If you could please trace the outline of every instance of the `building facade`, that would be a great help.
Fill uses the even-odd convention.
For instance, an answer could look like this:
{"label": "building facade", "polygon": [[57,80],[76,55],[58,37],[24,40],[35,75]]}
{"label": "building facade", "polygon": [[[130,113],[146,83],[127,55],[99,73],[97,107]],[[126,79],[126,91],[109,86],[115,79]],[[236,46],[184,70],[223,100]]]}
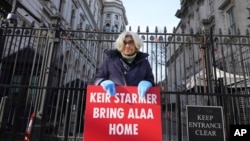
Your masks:
{"label": "building facade", "polygon": [[[180,20],[179,24],[174,30],[174,35],[169,37],[169,42],[166,47],[167,61],[167,86],[168,91],[175,91],[188,94],[183,96],[173,95],[168,95],[167,102],[173,110],[175,115],[173,115],[174,120],[170,121],[169,124],[172,128],[176,128],[177,132],[173,132],[171,129],[167,131],[167,138],[175,140],[186,140],[186,105],[203,105],[207,106],[212,105],[216,105],[226,107],[224,104],[227,100],[212,97],[207,95],[191,95],[194,93],[212,93],[216,95],[233,93],[238,95],[249,93],[249,66],[250,60],[249,58],[250,50],[248,41],[249,37],[250,10],[249,12],[250,1],[246,0],[239,1],[235,0],[180,0],[181,8],[177,10],[176,15]],[[236,109],[239,114],[248,110],[249,100],[244,98],[240,98],[237,100],[232,100],[232,104],[228,107],[232,109]],[[229,127],[229,124],[237,124],[232,119],[236,117],[233,111],[229,110],[225,118],[225,126]],[[242,123],[246,123],[249,119],[245,115],[237,118]]]}
{"label": "building facade", "polygon": [[[84,30],[93,31],[120,32],[126,30],[126,26],[128,23],[124,6],[120,0],[73,0],[28,0],[24,1],[14,0],[5,0],[1,2],[1,24],[6,23],[10,25],[16,24],[16,26],[21,27],[31,27],[47,28],[71,31],[69,30],[79,31]],[[72,43],[68,41],[60,44],[60,48],[61,54],[58,58],[58,60],[64,58],[64,60],[68,60],[65,65],[68,66],[69,74],[67,78],[66,83],[76,78],[69,78],[73,75],[80,77],[76,79],[82,79],[86,82],[90,80],[94,75],[97,67],[103,58],[103,52],[109,47],[98,47],[97,44],[90,44],[78,41],[80,42],[75,44],[76,48],[81,48],[79,49],[84,50],[85,56],[77,54],[72,49],[66,48]],[[71,33],[67,33],[59,36],[65,36],[65,39],[69,37]],[[9,18],[15,18],[15,21],[8,20],[6,16],[14,16]],[[79,35],[79,37],[85,36],[87,35]],[[97,56],[101,60],[96,60]],[[85,76],[89,76],[86,80]]]}
{"label": "building facade", "polygon": [[[249,9],[250,3],[246,0],[241,1],[229,0],[220,0],[216,1],[210,0],[181,0],[181,9],[177,10],[176,15],[180,20],[178,25],[174,32],[178,34],[184,33],[189,34],[199,34],[201,33],[207,36],[214,35],[212,36],[221,35],[248,35],[249,25],[250,21],[249,16],[250,16]],[[170,62],[170,70],[175,66],[179,66],[178,70],[181,70],[179,75],[175,78],[169,78],[169,81],[178,81],[177,83],[181,86],[182,81],[188,79],[192,75],[194,70],[197,74],[201,70],[205,68],[205,60],[204,55],[200,55],[205,52],[198,50],[199,46],[198,44],[197,47],[188,47],[187,49],[180,51],[180,55],[176,56],[175,54],[177,50],[181,48],[181,46],[175,47],[171,47],[167,48],[168,57],[168,61],[172,60],[176,60],[177,65],[172,64],[172,66]],[[223,68],[223,62],[220,62],[222,56],[228,54],[228,58],[232,55],[230,52],[236,54],[234,58],[238,58],[234,61],[238,62],[240,57],[239,56],[241,53],[237,50],[233,50],[231,51],[220,48],[214,44],[214,48],[213,52],[209,55],[210,59],[206,59],[212,63],[213,63],[211,57],[214,57],[214,60],[217,66],[221,69],[227,70],[229,72],[233,72],[235,67],[231,59],[231,65]],[[246,46],[243,50],[244,54],[246,60],[249,50]],[[185,63],[185,67],[179,63],[184,59],[189,61]],[[242,70],[235,70],[238,73],[242,75],[243,74]],[[174,86],[169,85],[169,89],[175,89]],[[248,66],[249,62],[245,62],[244,66]],[[196,65],[188,64],[193,61]],[[183,52],[186,53],[184,58]],[[208,38],[204,40],[210,40]],[[228,60],[230,63],[230,59],[227,59]],[[211,50],[208,51],[211,52]]]}
{"label": "building facade", "polygon": [[[85,102],[86,85],[90,83],[96,73],[99,64],[102,60],[107,49],[113,48],[112,44],[117,36],[113,36],[113,34],[126,30],[127,20],[124,6],[121,1],[117,0],[20,0],[1,0],[0,3],[0,39],[0,53],[1,59],[0,72],[0,89],[6,92],[0,94],[0,119],[1,123],[0,132],[0,140],[23,140],[25,135],[18,133],[26,131],[27,124],[31,115],[35,117],[32,139],[44,139],[40,134],[41,130],[48,131],[52,134],[51,128],[52,122],[45,121],[46,117],[50,113],[56,126],[58,135],[68,136],[73,136],[82,139],[83,127],[84,108]],[[18,88],[6,88],[5,85],[18,85]],[[25,85],[38,88],[37,90],[24,88]],[[100,41],[110,37],[111,33],[113,38],[102,42]],[[10,132],[15,134],[15,136],[9,135]],[[38,96],[34,103],[34,96]],[[97,32],[102,33],[98,36]],[[61,88],[56,90],[53,88]],[[72,91],[72,88],[77,91]]]}

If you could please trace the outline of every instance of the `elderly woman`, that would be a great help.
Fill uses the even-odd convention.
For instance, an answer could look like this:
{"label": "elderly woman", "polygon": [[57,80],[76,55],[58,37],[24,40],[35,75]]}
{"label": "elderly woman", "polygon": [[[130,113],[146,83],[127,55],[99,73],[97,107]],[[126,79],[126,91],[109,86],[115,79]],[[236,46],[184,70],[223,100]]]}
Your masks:
{"label": "elderly woman", "polygon": [[101,85],[106,92],[112,96],[116,94],[115,85],[123,86],[138,86],[138,93],[140,97],[144,97],[149,88],[155,85],[154,82],[154,78],[151,67],[147,58],[149,55],[145,53],[139,51],[143,44],[143,42],[137,33],[129,31],[124,31],[126,32],[121,33],[117,39],[115,43],[116,48],[115,50],[111,50],[107,52],[107,56],[101,64],[95,79],[95,85]]}

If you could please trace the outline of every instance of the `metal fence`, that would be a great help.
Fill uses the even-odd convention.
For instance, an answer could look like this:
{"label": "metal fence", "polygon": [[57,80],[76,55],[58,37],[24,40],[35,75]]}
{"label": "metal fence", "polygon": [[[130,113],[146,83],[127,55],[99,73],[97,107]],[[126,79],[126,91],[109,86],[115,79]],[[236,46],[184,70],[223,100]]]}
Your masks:
{"label": "metal fence", "polygon": [[[90,31],[76,31],[64,30],[56,28],[45,29],[41,28],[26,28],[2,26],[0,30],[0,53],[1,57],[0,70],[0,140],[9,141],[23,141],[26,137],[33,141],[72,141],[83,140],[84,128],[85,93],[86,87],[94,77],[100,63],[105,56],[105,51],[114,48],[113,44],[119,33]],[[187,133],[186,105],[214,106],[219,106],[223,107],[223,113],[225,128],[226,139],[228,140],[230,124],[250,124],[249,111],[250,94],[249,89],[250,85],[249,81],[250,71],[250,35],[228,35],[208,33],[187,34],[167,33],[166,29],[159,33],[157,29],[153,32],[138,32],[144,41],[144,46],[141,51],[146,52],[150,54],[149,58],[155,77],[155,81],[161,89],[162,109],[162,132],[163,140],[180,141],[187,141]]]}

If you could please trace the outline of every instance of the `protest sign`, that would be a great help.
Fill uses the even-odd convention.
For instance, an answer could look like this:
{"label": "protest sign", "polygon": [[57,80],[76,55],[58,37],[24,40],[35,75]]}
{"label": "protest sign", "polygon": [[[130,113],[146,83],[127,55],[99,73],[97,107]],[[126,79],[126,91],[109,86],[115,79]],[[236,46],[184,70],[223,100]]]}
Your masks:
{"label": "protest sign", "polygon": [[160,91],[159,87],[154,87],[150,88],[144,98],[140,98],[137,92],[137,87],[131,86],[116,86],[116,96],[111,96],[105,92],[101,86],[97,86],[89,85],[87,89],[86,108],[85,114],[84,131],[84,141],[129,141],[162,141],[161,111],[160,95]]}

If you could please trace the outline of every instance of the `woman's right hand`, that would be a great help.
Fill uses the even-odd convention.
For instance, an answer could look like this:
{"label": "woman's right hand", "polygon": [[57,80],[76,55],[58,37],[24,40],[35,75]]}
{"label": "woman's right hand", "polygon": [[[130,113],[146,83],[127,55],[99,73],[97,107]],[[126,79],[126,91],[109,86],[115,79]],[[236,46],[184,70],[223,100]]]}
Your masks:
{"label": "woman's right hand", "polygon": [[100,83],[100,84],[106,92],[112,96],[114,96],[116,93],[115,85],[113,81],[109,80],[105,80]]}

